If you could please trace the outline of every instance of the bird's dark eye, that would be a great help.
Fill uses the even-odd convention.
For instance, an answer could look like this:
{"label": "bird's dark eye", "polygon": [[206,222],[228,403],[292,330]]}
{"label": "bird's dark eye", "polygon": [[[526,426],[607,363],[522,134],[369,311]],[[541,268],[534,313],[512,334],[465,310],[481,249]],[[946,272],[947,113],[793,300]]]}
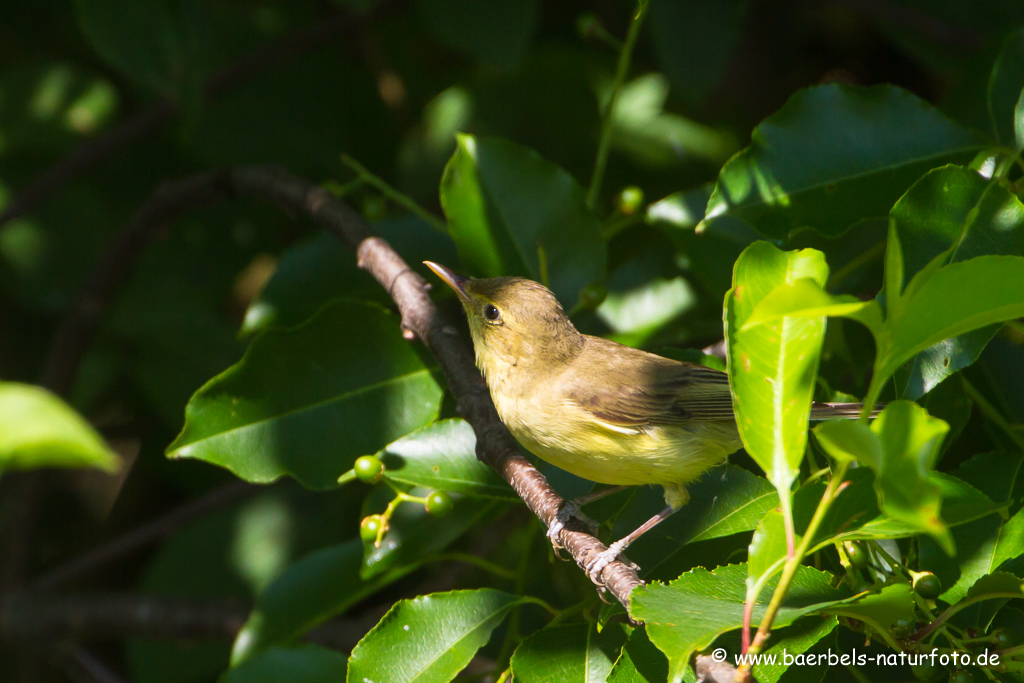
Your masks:
{"label": "bird's dark eye", "polygon": [[500,312],[494,305],[488,304],[484,309],[484,314],[487,320],[493,322],[497,322],[500,318]]}

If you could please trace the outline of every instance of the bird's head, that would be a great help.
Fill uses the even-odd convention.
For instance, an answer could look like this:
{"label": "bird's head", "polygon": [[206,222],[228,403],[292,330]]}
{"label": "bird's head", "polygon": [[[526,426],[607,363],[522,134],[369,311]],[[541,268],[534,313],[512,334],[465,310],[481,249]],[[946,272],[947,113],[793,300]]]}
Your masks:
{"label": "bird's head", "polygon": [[553,293],[541,284],[521,277],[500,277],[477,279],[464,277],[441,265],[427,261],[427,265],[457,294],[466,312],[478,364],[490,380],[492,372],[525,366],[535,373],[544,368],[553,368],[572,359],[584,342]]}

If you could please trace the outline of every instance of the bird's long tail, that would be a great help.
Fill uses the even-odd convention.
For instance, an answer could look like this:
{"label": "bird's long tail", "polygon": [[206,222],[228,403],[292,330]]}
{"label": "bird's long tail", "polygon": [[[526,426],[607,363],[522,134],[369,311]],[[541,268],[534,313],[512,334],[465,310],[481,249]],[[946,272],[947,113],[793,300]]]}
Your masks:
{"label": "bird's long tail", "polygon": [[[859,418],[864,407],[863,403],[826,403],[816,402],[812,404],[810,420],[824,420],[840,418],[847,419],[852,419]],[[871,413],[871,417],[876,417],[885,405],[875,406]]]}

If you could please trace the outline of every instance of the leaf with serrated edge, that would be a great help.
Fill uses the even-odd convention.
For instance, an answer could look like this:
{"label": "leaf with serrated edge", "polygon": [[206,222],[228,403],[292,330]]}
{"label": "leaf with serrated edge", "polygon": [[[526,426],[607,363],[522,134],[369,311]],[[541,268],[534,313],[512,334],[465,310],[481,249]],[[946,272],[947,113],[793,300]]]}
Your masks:
{"label": "leaf with serrated edge", "polygon": [[596,621],[589,621],[585,623],[544,628],[524,640],[515,651],[510,664],[514,680],[520,683],[548,683],[552,681],[578,681],[582,683],[605,683],[627,637],[625,630],[620,623],[608,624],[598,632]]}

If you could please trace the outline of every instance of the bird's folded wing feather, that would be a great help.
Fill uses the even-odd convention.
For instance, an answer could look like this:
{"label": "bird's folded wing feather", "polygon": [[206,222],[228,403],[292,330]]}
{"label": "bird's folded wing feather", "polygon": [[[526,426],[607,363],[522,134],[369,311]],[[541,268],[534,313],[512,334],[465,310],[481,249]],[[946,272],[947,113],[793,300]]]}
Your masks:
{"label": "bird's folded wing feather", "polygon": [[584,365],[589,370],[573,378],[566,393],[569,400],[591,413],[596,419],[617,426],[674,425],[696,420],[713,421],[735,419],[727,375],[723,372],[702,366],[672,360],[635,350],[616,346],[617,353],[611,353],[600,344],[594,342],[588,350]]}

